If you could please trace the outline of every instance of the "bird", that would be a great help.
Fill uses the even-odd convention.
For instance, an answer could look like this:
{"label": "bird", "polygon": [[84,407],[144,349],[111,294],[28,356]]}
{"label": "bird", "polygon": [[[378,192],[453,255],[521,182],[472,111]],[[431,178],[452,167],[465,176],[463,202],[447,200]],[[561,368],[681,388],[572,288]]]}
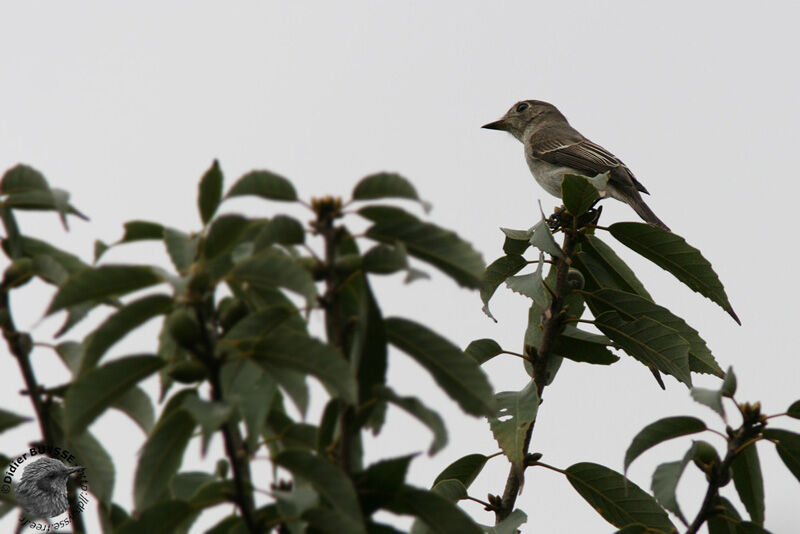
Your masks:
{"label": "bird", "polygon": [[16,498],[22,508],[33,517],[46,518],[58,516],[66,511],[68,506],[67,491],[67,481],[70,475],[85,469],[83,466],[67,467],[61,461],[47,457],[43,457],[28,465],[22,475],[19,483],[15,489]]}
{"label": "bird", "polygon": [[631,206],[644,221],[668,231],[669,227],[659,219],[644,201],[640,193],[650,194],[624,163],[612,153],[588,139],[571,126],[564,115],[552,104],[538,100],[523,100],[513,105],[500,120],[486,124],[482,128],[508,132],[524,144],[525,156],[528,166],[536,181],[550,194],[561,199],[561,184],[564,174],[573,174],[590,177],[608,172],[607,192],[610,196]]}

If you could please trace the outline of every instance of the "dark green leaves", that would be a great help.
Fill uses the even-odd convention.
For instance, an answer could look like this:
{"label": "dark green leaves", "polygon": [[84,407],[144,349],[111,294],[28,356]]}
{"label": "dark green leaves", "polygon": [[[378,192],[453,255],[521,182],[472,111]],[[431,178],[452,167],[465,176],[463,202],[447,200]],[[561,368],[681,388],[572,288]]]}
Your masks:
{"label": "dark green leaves", "polygon": [[468,243],[453,232],[423,221],[398,218],[378,221],[366,231],[367,237],[388,244],[393,244],[398,241],[404,244],[409,254],[436,267],[461,285],[470,288],[480,288],[484,265],[481,255]]}
{"label": "dark green leaves", "polygon": [[470,454],[459,459],[452,463],[439,474],[435,480],[433,485],[445,480],[452,479],[458,480],[467,488],[469,487],[482,470],[489,458],[481,454]]}
{"label": "dark green leaves", "polygon": [[644,315],[633,321],[627,323],[617,312],[607,311],[596,317],[595,325],[613,341],[619,345],[629,354],[643,363],[675,377],[682,382],[691,386],[691,379],[688,361],[688,353],[689,345],[676,331]]}
{"label": "dark green leaves", "polygon": [[752,521],[759,525],[763,525],[765,508],[764,499],[764,485],[756,446],[754,443],[747,446],[737,454],[731,466],[733,481],[740,498],[748,512]]}
{"label": "dark green leaves", "polygon": [[522,269],[528,263],[523,257],[518,255],[508,255],[497,259],[486,268],[480,290],[480,295],[484,305],[482,309],[486,315],[493,319],[495,319],[489,310],[489,301],[498,287],[509,277],[514,275]]}
{"label": "dark green leaves", "polygon": [[618,528],[637,523],[665,532],[675,532],[675,527],[668,518],[666,513],[651,496],[620,474],[601,465],[590,463],[579,463],[569,467],[565,472],[570,483],[583,498],[608,521]]}
{"label": "dark green leaves", "polygon": [[482,529],[475,524],[466,514],[446,498],[431,491],[422,490],[406,486],[395,496],[394,500],[386,505],[387,509],[398,514],[412,515],[420,519],[437,534],[482,534]]}
{"label": "dark green leaves", "polygon": [[773,442],[781,459],[793,475],[800,481],[800,435],[792,432],[780,429],[768,428],[763,431],[763,436]]}
{"label": "dark green leaves", "polygon": [[206,259],[212,259],[226,252],[235,246],[251,222],[243,216],[232,214],[234,215],[223,215],[216,218],[211,225],[208,232],[203,249],[203,253]]}
{"label": "dark green leaves", "polygon": [[634,459],[650,448],[658,444],[670,439],[703,431],[707,428],[705,424],[702,420],[693,417],[685,416],[675,416],[661,419],[644,427],[634,438],[625,455],[624,468],[626,471]]}
{"label": "dark green leaves", "polygon": [[553,350],[555,354],[574,361],[602,365],[609,365],[618,361],[619,357],[613,354],[608,348],[611,343],[609,339],[604,336],[584,331],[568,324],[556,340]]}
{"label": "dark green leaves", "polygon": [[230,276],[234,280],[240,282],[247,282],[257,288],[269,289],[283,287],[304,296],[309,304],[313,304],[316,298],[316,289],[313,278],[309,272],[287,255],[273,249],[269,250],[247,259],[235,266]]}
{"label": "dark green leaves", "polygon": [[214,160],[213,164],[206,172],[201,179],[198,190],[198,207],[203,224],[207,224],[213,217],[222,199],[223,182],[224,178],[221,170],[218,161]]}
{"label": "dark green leaves", "polygon": [[36,191],[49,191],[50,187],[43,175],[38,171],[24,164],[19,164],[5,172],[0,182],[0,195],[8,195],[25,192]]}
{"label": "dark green leaves", "polygon": [[731,306],[722,284],[710,264],[697,249],[691,246],[681,237],[655,226],[643,223],[624,222],[612,224],[609,230],[614,237],[627,246],[671,273],[682,282],[695,291],[700,293],[719,305],[732,316],[737,323],[741,323]]}
{"label": "dark green leaves", "polygon": [[796,419],[800,419],[800,400],[798,400],[793,403],[787,410],[787,415],[791,417]]}
{"label": "dark green leaves", "polygon": [[69,387],[66,394],[64,423],[68,434],[76,434],[85,430],[91,422],[111,404],[134,385],[157,370],[163,365],[163,360],[154,356],[142,355],[123,358],[108,363],[83,375]]}
{"label": "dark green leaves", "polygon": [[368,200],[382,198],[402,198],[414,200],[422,203],[427,212],[430,207],[420,199],[415,188],[409,181],[397,174],[391,173],[377,173],[363,178],[355,187],[352,194],[353,200]]}
{"label": "dark green leaves", "polygon": [[60,310],[90,301],[121,295],[162,282],[163,278],[157,271],[150,267],[131,265],[104,265],[96,268],[86,269],[77,273],[65,282],[53,299],[47,311],[48,315]]}
{"label": "dark green leaves", "polygon": [[5,431],[18,425],[31,420],[31,418],[19,415],[0,409],[0,433]]}
{"label": "dark green leaves", "polygon": [[536,384],[531,380],[524,389],[518,392],[501,392],[496,395],[498,410],[493,416],[489,417],[489,423],[493,434],[501,449],[518,471],[521,472],[525,453],[525,443],[528,430],[535,420],[539,404],[539,398]]}
{"label": "dark green leaves", "polygon": [[475,360],[466,355],[454,345],[434,332],[419,324],[409,320],[400,318],[387,318],[385,322],[387,337],[390,342],[414,358],[417,362],[428,370],[436,381],[461,407],[464,411],[473,415],[490,415],[494,413],[494,400],[490,384]]}
{"label": "dark green leaves", "polygon": [[358,533],[365,533],[361,509],[352,483],[343,472],[330,463],[306,451],[296,450],[290,450],[280,453],[274,460],[276,465],[283,467],[295,475],[309,481],[320,494],[329,502],[340,517],[345,520],[348,526],[347,532]]}
{"label": "dark green leaves", "polygon": [[677,485],[687,464],[691,461],[694,455],[695,448],[693,444],[681,460],[673,462],[662,463],[656,469],[653,474],[651,488],[656,499],[664,508],[674,513],[684,524],[688,525],[687,521],[679,507],[676,494]]}
{"label": "dark green leaves", "polygon": [[267,199],[283,201],[296,201],[298,198],[293,185],[285,178],[269,171],[251,171],[240,178],[227,193],[227,197],[231,197],[248,195],[252,195]]}
{"label": "dark green leaves", "polygon": [[603,189],[608,180],[608,175],[599,175],[593,179],[578,175],[569,174],[565,174],[562,180],[561,188],[563,201],[566,208],[574,217],[578,217],[586,212],[600,197],[599,189]]}
{"label": "dark green leaves", "polygon": [[502,353],[503,350],[496,341],[486,338],[483,339],[475,340],[470,343],[465,350],[465,353],[472,357],[481,365],[495,356]]}

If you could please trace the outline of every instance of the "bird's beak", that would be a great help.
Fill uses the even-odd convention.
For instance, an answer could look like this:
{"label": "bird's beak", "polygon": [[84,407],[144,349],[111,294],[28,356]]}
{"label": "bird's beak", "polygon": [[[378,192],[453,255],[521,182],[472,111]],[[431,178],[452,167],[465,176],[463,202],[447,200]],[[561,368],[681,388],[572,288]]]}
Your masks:
{"label": "bird's beak", "polygon": [[78,466],[70,468],[69,469],[69,475],[71,475],[77,472],[83,471],[87,468],[84,466]]}
{"label": "bird's beak", "polygon": [[504,119],[500,119],[500,120],[483,125],[482,128],[496,130],[507,131],[507,124]]}

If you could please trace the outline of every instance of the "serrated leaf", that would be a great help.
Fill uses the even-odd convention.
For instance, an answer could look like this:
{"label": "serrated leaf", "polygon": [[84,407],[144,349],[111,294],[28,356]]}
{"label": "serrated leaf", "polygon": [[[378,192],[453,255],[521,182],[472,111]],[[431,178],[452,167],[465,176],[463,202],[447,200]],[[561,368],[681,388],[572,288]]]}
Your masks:
{"label": "serrated leaf", "polygon": [[377,222],[366,231],[367,237],[388,244],[393,244],[398,241],[403,243],[411,255],[430,264],[449,276],[460,285],[471,288],[480,288],[484,267],[483,258],[471,245],[453,232],[429,223],[404,219],[392,219]]}
{"label": "serrated leaf", "polygon": [[252,195],[267,199],[283,201],[296,201],[298,198],[294,187],[289,180],[277,174],[267,171],[251,171],[240,178],[232,187],[226,195],[227,198],[238,196]]}
{"label": "serrated leaf", "polygon": [[609,365],[618,361],[619,357],[614,354],[607,348],[612,342],[604,336],[581,330],[572,325],[568,324],[556,339],[553,348],[553,353],[573,361],[601,365]]}
{"label": "serrated leaf", "polygon": [[167,295],[157,294],[144,297],[128,304],[110,316],[90,334],[86,338],[84,342],[84,352],[80,364],[80,375],[95,367],[107,350],[133,330],[153,318],[166,313],[173,304],[172,298]]}
{"label": "serrated leaf", "polygon": [[200,181],[198,188],[198,207],[201,218],[204,225],[208,223],[213,217],[221,201],[223,188],[224,177],[217,160],[215,159],[210,167],[204,174]]}
{"label": "serrated leaf", "polygon": [[313,486],[332,506],[336,510],[349,520],[349,527],[348,532],[359,533],[365,533],[362,514],[356,493],[351,481],[340,469],[326,461],[306,451],[296,450],[286,450],[275,456],[274,463],[292,472],[295,476],[300,477],[310,482]]}
{"label": "serrated leaf", "polygon": [[405,178],[397,174],[384,172],[370,175],[360,180],[353,190],[352,197],[355,200],[367,200],[383,198],[402,198],[414,200],[420,202],[423,206],[426,212],[430,210],[429,204],[422,201],[413,185]]}
{"label": "serrated leaf", "polygon": [[313,305],[316,300],[316,287],[309,271],[305,269],[290,257],[274,249],[270,249],[243,261],[234,267],[230,277],[233,281],[250,284],[257,288],[271,289],[281,287],[294,291],[304,297],[309,305]]}
{"label": "serrated leaf", "polygon": [[760,526],[764,523],[765,504],[764,499],[764,484],[756,446],[753,442],[738,453],[731,464],[732,476],[736,490],[752,521]]}
{"label": "serrated leaf", "polygon": [[342,397],[346,402],[355,403],[357,398],[356,383],[353,373],[346,361],[336,349],[309,336],[288,332],[277,332],[261,341],[254,347],[254,357],[257,362],[265,362],[270,365],[286,368],[315,376],[334,394]]}
{"label": "serrated leaf", "polygon": [[609,287],[636,294],[651,301],[654,300],[630,268],[615,252],[611,247],[594,235],[587,235],[580,245],[578,251],[573,258],[579,260],[574,263],[582,271],[586,278],[586,289],[592,291],[605,287]]}
{"label": "serrated leaf", "polygon": [[181,409],[175,409],[167,412],[165,408],[164,413],[143,447],[136,469],[134,487],[134,501],[136,510],[141,511],[158,502],[181,464],[185,450],[195,426],[195,421],[189,413]]}
{"label": "serrated leaf", "polygon": [[690,392],[693,399],[697,402],[710,408],[720,415],[726,421],[726,417],[724,407],[722,403],[722,396],[721,391],[694,387]]}
{"label": "serrated leaf", "polygon": [[218,216],[210,225],[203,247],[203,255],[208,260],[213,259],[228,251],[236,245],[240,237],[244,234],[250,223],[250,220],[240,215],[231,214]]}
{"label": "serrated leaf", "polygon": [[722,378],[723,373],[706,344],[697,331],[686,323],[683,319],[675,315],[667,309],[654,303],[649,299],[628,292],[610,288],[603,288],[590,293],[583,292],[582,294],[595,315],[607,310],[614,310],[626,321],[646,316],[676,331],[689,345],[689,367],[691,371],[709,372]]}
{"label": "serrated leaf", "polygon": [[525,453],[525,443],[528,431],[535,420],[539,404],[539,399],[537,387],[534,381],[530,381],[526,387],[517,392],[506,391],[497,394],[496,399],[498,408],[497,412],[488,418],[492,434],[505,455],[521,474]]}
{"label": "serrated leaf", "polygon": [[51,302],[46,313],[49,315],[57,311],[87,302],[126,294],[130,292],[163,282],[163,277],[154,269],[148,266],[132,265],[104,265],[99,267],[86,269],[71,276],[61,287]]}
{"label": "serrated leaf", "polygon": [[405,486],[385,508],[397,514],[410,515],[417,517],[438,534],[482,534],[482,529],[471,520],[468,515],[455,505],[445,498],[433,492]]}
{"label": "serrated leaf", "polygon": [[149,396],[139,386],[133,386],[116,399],[116,400],[110,405],[126,414],[147,434],[151,431],[154,423],[155,417],[153,406]]}
{"label": "serrated leaf", "polygon": [[0,409],[0,433],[12,428],[21,424],[32,420],[30,417],[22,416],[15,414],[11,412]]}
{"label": "serrated leaf", "polygon": [[530,242],[531,245],[548,254],[554,257],[559,257],[563,255],[563,252],[560,247],[556,242],[547,224],[546,220],[543,217],[540,222],[533,226],[529,231],[531,233]]}
{"label": "serrated leaf", "polygon": [[[580,175],[568,174],[564,174],[561,185],[562,195],[563,202],[569,213],[576,217],[584,214],[601,196],[599,189],[604,189],[604,186],[599,179],[596,186],[589,178]],[[598,175],[598,177],[604,177],[607,184],[608,179],[608,175]]]}
{"label": "serrated leaf", "polygon": [[625,454],[624,467],[626,472],[632,461],[644,452],[654,446],[670,439],[703,431],[707,428],[703,421],[694,417],[686,416],[675,416],[661,419],[644,427],[633,439]]}
{"label": "serrated leaf", "polygon": [[83,431],[108,407],[133,386],[163,366],[164,361],[155,356],[145,355],[137,355],[119,359],[87,372],[69,386],[65,398],[64,424],[68,435],[78,434]]}
{"label": "serrated leaf", "polygon": [[654,367],[660,371],[673,376],[691,387],[691,378],[688,360],[688,353],[689,345],[679,334],[676,330],[646,316],[642,316],[630,322],[626,322],[616,311],[606,311],[597,316],[594,323],[603,333],[620,346],[629,354],[646,365]]}
{"label": "serrated leaf", "polygon": [[527,230],[517,230],[505,228],[501,228],[501,230],[505,235],[503,250],[507,255],[521,255],[531,246],[529,241],[530,235]]}
{"label": "serrated leaf", "polygon": [[387,318],[384,322],[389,342],[405,352],[428,370],[436,381],[461,407],[466,412],[473,415],[490,415],[494,413],[495,403],[490,385],[485,375],[476,362],[447,340],[423,326],[410,320],[399,318]]}
{"label": "serrated leaf", "polygon": [[611,225],[609,231],[615,238],[636,252],[655,263],[672,274],[691,289],[705,296],[722,307],[737,323],[741,323],[730,304],[721,282],[709,263],[698,250],[687,243],[685,239],[661,228],[646,223],[624,222]]}
{"label": "serrated leaf", "polygon": [[613,525],[619,528],[636,523],[665,532],[674,532],[676,529],[661,506],[647,493],[622,475],[601,465],[590,463],[578,463],[567,468],[565,472],[569,482],[576,490],[599,514]]}
{"label": "serrated leaf", "polygon": [[545,293],[544,281],[542,276],[544,261],[544,254],[540,253],[536,270],[532,273],[516,276],[512,276],[506,279],[506,284],[508,288],[517,293],[527,297],[539,303],[540,306],[546,306],[549,301],[549,293]]}
{"label": "serrated leaf", "polygon": [[477,361],[479,365],[481,365],[499,354],[503,353],[503,350],[496,341],[486,338],[472,341],[467,347],[464,352]]}
{"label": "serrated leaf", "polygon": [[466,488],[460,481],[453,479],[447,479],[434,484],[432,491],[452,502],[456,502],[463,499],[466,499],[468,495]]}
{"label": "serrated leaf", "polygon": [[437,412],[426,407],[418,398],[409,396],[398,396],[391,388],[385,387],[379,387],[376,393],[377,397],[385,400],[399,407],[414,417],[419,421],[428,427],[433,434],[433,439],[427,453],[432,456],[446,446],[448,440],[447,433],[444,423],[441,417]]}
{"label": "serrated leaf", "polygon": [[449,465],[438,475],[434,482],[434,485],[442,480],[453,479],[460,481],[467,489],[469,487],[482,470],[489,458],[490,457],[480,454],[470,454],[459,459]]}
{"label": "serrated leaf", "polygon": [[686,466],[694,458],[695,448],[693,444],[681,460],[673,462],[661,463],[656,469],[653,474],[651,488],[656,499],[664,508],[672,512],[686,525],[689,524],[681,511],[677,501],[676,491],[678,483]]}
{"label": "serrated leaf", "polygon": [[515,274],[527,265],[527,261],[522,256],[514,255],[508,255],[497,259],[485,269],[480,290],[480,296],[483,303],[483,312],[492,319],[495,319],[489,310],[489,301],[497,289],[506,279]]}
{"label": "serrated leaf", "polygon": [[800,435],[786,430],[772,428],[768,428],[763,431],[763,436],[772,441],[776,441],[775,446],[780,457],[786,466],[795,477],[800,481]]}

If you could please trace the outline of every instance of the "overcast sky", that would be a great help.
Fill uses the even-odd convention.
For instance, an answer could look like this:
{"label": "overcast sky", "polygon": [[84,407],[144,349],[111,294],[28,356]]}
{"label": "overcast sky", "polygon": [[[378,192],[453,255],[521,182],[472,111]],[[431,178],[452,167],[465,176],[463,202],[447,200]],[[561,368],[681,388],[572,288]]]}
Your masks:
{"label": "overcast sky", "polygon": [[[768,414],[784,411],[799,395],[800,360],[796,350],[798,149],[800,142],[799,4],[795,2],[647,2],[417,2],[180,2],[4,2],[0,8],[0,171],[22,161],[42,171],[53,186],[66,189],[92,222],[74,221],[67,235],[50,213],[21,217],[23,231],[52,241],[90,261],[94,240],[115,241],[127,219],[146,218],[187,230],[199,229],[195,198],[197,178],[218,157],[229,185],[244,172],[264,167],[293,179],[302,197],[347,193],[361,176],[386,169],[408,176],[434,208],[429,218],[470,240],[489,263],[502,254],[500,227],[527,228],[538,220],[537,198],[548,212],[558,203],[535,184],[523,160],[522,146],[508,135],[478,128],[502,115],[516,100],[534,98],[553,102],[583,134],[620,156],[653,194],[646,200],[661,219],[703,252],[719,275],[744,326],[738,326],[718,307],[615,243],[657,300],[698,328],[724,369],[732,364],[739,378],[739,400],[761,401]],[[564,468],[579,461],[597,462],[621,471],[624,450],[643,425],[669,415],[695,414],[721,429],[721,422],[706,408],[693,404],[685,388],[670,377],[663,393],[645,368],[625,356],[611,368],[565,363],[539,412],[533,445],[548,463]],[[463,347],[475,338],[493,337],[511,351],[521,348],[528,302],[501,287],[493,304],[497,325],[482,314],[478,297],[435,273],[432,279],[403,287],[399,276],[374,282],[385,315],[404,315],[426,323]],[[398,392],[417,395],[443,411],[450,433],[450,446],[431,459],[423,455],[412,463],[411,482],[428,487],[443,466],[468,453],[497,451],[485,421],[465,416],[404,354],[391,353],[390,381]],[[519,505],[530,517],[522,532],[562,533],[615,531],[554,472],[531,469]],[[759,446],[766,483],[766,527],[776,533],[796,530],[800,488],[769,445]],[[110,412],[91,427],[117,461],[116,501],[131,508],[132,473],[143,434],[126,416]],[[428,431],[393,410],[384,434],[366,441],[369,460],[428,449]],[[19,328],[32,328],[36,340],[47,341],[62,317],[38,323],[51,295],[49,287],[33,285],[13,295]],[[660,446],[635,463],[629,476],[645,489],[656,464],[681,459],[689,439]],[[20,413],[33,413],[27,399],[16,395],[23,382],[15,362],[2,345],[2,405]],[[496,390],[520,389],[528,381],[518,360],[495,360],[486,368]],[[508,468],[502,458],[492,460],[469,492],[476,496],[502,492]],[[112,250],[106,261],[169,264],[161,248],[154,244]],[[685,515],[695,515],[705,488],[703,476],[690,467],[678,489]],[[34,352],[37,375],[47,385],[61,384],[69,376],[53,353],[41,348]],[[114,348],[110,357],[152,350],[157,324],[152,323]],[[282,212],[309,217],[289,205],[239,200],[224,208],[261,216]],[[10,453],[39,438],[37,425],[29,424],[2,435],[2,452]],[[629,207],[608,201],[603,222],[638,219]],[[200,533],[230,510],[222,506],[203,516],[194,529]],[[482,523],[494,518],[472,502],[463,507]],[[197,450],[188,451],[183,469],[199,468]],[[76,338],[103,317],[100,313],[69,338]],[[697,377],[696,385],[717,386],[717,379]],[[780,420],[773,424],[799,431],[798,423]],[[0,524],[5,532],[17,518],[10,513]],[[409,522],[386,515],[385,520],[404,527]],[[731,484],[723,493],[739,504]],[[93,509],[85,517],[97,528]],[[325,400],[318,395],[312,415]],[[144,385],[156,392],[156,378]],[[211,452],[222,450],[216,437]]]}

